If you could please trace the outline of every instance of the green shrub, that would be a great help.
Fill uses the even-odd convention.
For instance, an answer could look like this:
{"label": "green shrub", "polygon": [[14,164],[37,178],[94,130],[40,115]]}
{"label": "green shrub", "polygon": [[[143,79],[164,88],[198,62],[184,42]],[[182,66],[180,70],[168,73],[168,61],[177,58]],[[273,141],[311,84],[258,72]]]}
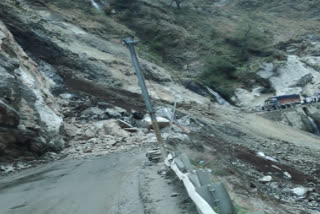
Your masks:
{"label": "green shrub", "polygon": [[220,94],[223,98],[230,102],[231,102],[231,98],[234,94],[234,89],[230,87],[218,87],[216,90],[216,92]]}
{"label": "green shrub", "polygon": [[215,56],[212,58],[207,60],[207,62],[204,70],[199,76],[199,80],[206,85],[210,86],[212,88],[217,91],[220,95],[229,101],[233,95],[234,91],[232,86],[237,79],[236,67],[233,65],[227,57]]}
{"label": "green shrub", "polygon": [[213,85],[217,84],[219,85],[225,81],[223,80],[233,79],[235,78],[235,74],[236,68],[227,58],[218,56],[216,56],[211,59],[208,60],[206,64],[205,69],[200,75],[200,79],[204,82],[209,85]]}

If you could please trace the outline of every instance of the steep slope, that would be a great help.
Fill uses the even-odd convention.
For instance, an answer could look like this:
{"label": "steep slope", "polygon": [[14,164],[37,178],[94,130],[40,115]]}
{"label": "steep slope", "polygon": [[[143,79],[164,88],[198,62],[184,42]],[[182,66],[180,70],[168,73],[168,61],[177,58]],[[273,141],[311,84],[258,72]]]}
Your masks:
{"label": "steep slope", "polygon": [[[40,72],[38,65],[26,54],[16,42],[11,34],[2,22],[0,22],[0,47],[1,64],[0,62],[1,80],[0,86],[1,94],[1,133],[0,144],[2,157],[17,157],[24,153],[33,152],[41,154],[48,150],[53,150],[57,151],[62,149],[64,145],[64,141],[60,135],[63,121],[58,111],[58,107],[54,98],[49,90],[52,86],[52,83],[47,76]],[[19,149],[20,145],[23,149]]]}
{"label": "steep slope", "polygon": [[[123,4],[104,4],[103,0],[97,1],[100,9],[93,6],[90,1],[78,0],[73,1],[55,0],[25,1],[1,0],[0,5],[0,19],[4,22],[0,26],[0,73],[3,78],[0,82],[1,91],[1,151],[7,156],[20,158],[22,154],[31,152],[41,154],[47,151],[60,149],[66,140],[66,147],[60,157],[76,158],[94,155],[102,155],[150,145],[157,141],[148,126],[141,121],[145,113],[144,104],[128,52],[120,40],[127,34],[135,34],[141,41],[137,48],[142,67],[146,77],[149,90],[159,114],[164,117],[169,117],[160,106],[171,105],[176,99],[178,106],[177,120],[168,142],[178,149],[188,152],[196,165],[203,159],[206,166],[213,168],[213,178],[226,181],[236,203],[251,211],[262,209],[267,213],[298,213],[319,211],[319,138],[306,132],[244,112],[240,109],[230,106],[223,106],[212,103],[208,94],[199,81],[223,92],[231,98],[235,89],[234,102],[240,105],[244,99],[239,91],[248,98],[251,92],[257,95],[242,106],[251,107],[255,101],[274,94],[291,93],[295,90],[309,94],[318,90],[318,44],[316,14],[312,4],[295,4],[299,9],[294,9],[294,3],[287,1],[196,1],[184,1],[181,10],[169,6],[167,1],[141,0]],[[306,194],[298,195],[292,189],[303,186]],[[273,176],[271,182],[260,181],[264,176]],[[211,75],[199,79],[199,75],[206,71]],[[198,94],[186,89],[183,83],[194,89]],[[162,129],[164,136],[169,136],[170,130]],[[48,153],[55,157],[60,155]],[[118,119],[126,121],[118,123]]]}

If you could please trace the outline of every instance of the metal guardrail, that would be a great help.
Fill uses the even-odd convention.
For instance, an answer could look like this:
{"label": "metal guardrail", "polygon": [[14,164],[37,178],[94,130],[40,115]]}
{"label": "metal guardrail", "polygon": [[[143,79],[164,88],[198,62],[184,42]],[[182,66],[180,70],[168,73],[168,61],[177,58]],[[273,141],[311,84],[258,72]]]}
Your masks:
{"label": "metal guardrail", "polygon": [[200,214],[236,214],[236,212],[229,195],[223,184],[224,183],[213,183],[211,177],[211,171],[204,169],[196,169],[190,162],[188,158],[185,154],[169,154],[165,160],[165,164],[173,170],[180,180],[182,180],[190,198],[192,199],[196,206]]}

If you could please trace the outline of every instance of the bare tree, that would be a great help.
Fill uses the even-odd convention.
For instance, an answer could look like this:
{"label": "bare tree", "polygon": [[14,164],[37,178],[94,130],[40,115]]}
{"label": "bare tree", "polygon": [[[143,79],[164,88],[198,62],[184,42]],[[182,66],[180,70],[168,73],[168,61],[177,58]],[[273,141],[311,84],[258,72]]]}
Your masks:
{"label": "bare tree", "polygon": [[181,5],[180,7],[181,3],[185,0],[172,0],[172,1],[170,5],[171,7],[173,4],[174,2],[179,10],[181,7]]}

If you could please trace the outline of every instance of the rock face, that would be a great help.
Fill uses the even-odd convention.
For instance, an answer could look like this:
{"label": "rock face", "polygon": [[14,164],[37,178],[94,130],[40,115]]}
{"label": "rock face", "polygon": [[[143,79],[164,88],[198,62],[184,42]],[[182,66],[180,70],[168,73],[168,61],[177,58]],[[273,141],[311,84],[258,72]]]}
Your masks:
{"label": "rock face", "polygon": [[303,93],[304,91],[304,87],[312,87],[313,83],[314,84],[320,81],[320,73],[311,67],[307,66],[306,64],[302,62],[302,59],[297,56],[293,55],[289,55],[287,61],[284,63],[279,65],[278,69],[275,70],[274,73],[269,79],[272,85],[276,92],[276,95],[292,94]]}
{"label": "rock face", "polygon": [[53,97],[49,90],[49,85],[44,76],[40,73],[39,68],[35,62],[29,58],[27,54],[22,50],[4,24],[0,20],[0,91],[1,95],[0,100],[0,151],[4,156],[9,155],[13,156],[20,155],[17,148],[22,147],[26,147],[25,151],[30,151],[40,154],[49,149],[58,150],[63,147],[63,140],[59,136],[60,129],[62,125],[62,119],[58,114],[58,110]]}
{"label": "rock face", "polygon": [[[108,102],[95,105],[87,103],[77,109],[77,113],[81,112],[80,118],[96,117],[100,119],[119,118],[123,116],[118,107],[139,112],[145,108],[140,93],[141,93],[127,48],[121,45],[121,39],[124,33],[128,31],[127,27],[115,22],[112,30],[105,26],[108,17],[104,17],[103,25],[97,21],[95,16],[87,17],[91,7],[90,2],[79,0],[73,2],[57,1],[42,1],[36,2],[29,0],[22,1],[2,0],[0,4],[0,18],[1,22],[0,35],[0,91],[1,95],[0,104],[0,152],[13,156],[19,156],[18,151],[29,151],[41,154],[49,149],[58,150],[63,147],[64,142],[60,136],[68,137],[77,133],[70,133],[71,127],[62,120],[74,114],[68,105],[74,97],[70,93],[78,92],[88,95],[100,97],[102,102]],[[162,68],[150,62],[139,57],[140,63],[145,75],[148,87],[154,89],[149,91],[150,95],[154,98],[185,105],[191,105],[195,103],[207,104],[210,100],[195,94],[173,81],[172,75]],[[89,129],[85,134],[88,139],[93,136]],[[79,9],[79,13],[70,12],[70,7]],[[66,100],[59,107],[55,104],[61,99]],[[64,118],[60,117],[59,111],[64,114]],[[22,150],[17,146],[25,146]],[[67,129],[62,128],[64,123]],[[59,133],[62,129],[64,133]]]}
{"label": "rock face", "polygon": [[250,90],[246,90],[242,88],[236,89],[234,100],[239,106],[248,107],[254,107],[253,103],[258,105],[262,105],[265,99],[271,96],[276,96],[292,94],[299,94],[303,96],[311,96],[320,90],[320,61],[318,49],[320,45],[320,39],[315,36],[306,36],[297,41],[289,41],[285,43],[281,43],[278,45],[284,56],[280,59],[276,59],[271,62],[263,63],[257,73],[259,77],[269,82],[274,92],[273,93],[263,94],[264,89],[263,87],[255,86]]}

